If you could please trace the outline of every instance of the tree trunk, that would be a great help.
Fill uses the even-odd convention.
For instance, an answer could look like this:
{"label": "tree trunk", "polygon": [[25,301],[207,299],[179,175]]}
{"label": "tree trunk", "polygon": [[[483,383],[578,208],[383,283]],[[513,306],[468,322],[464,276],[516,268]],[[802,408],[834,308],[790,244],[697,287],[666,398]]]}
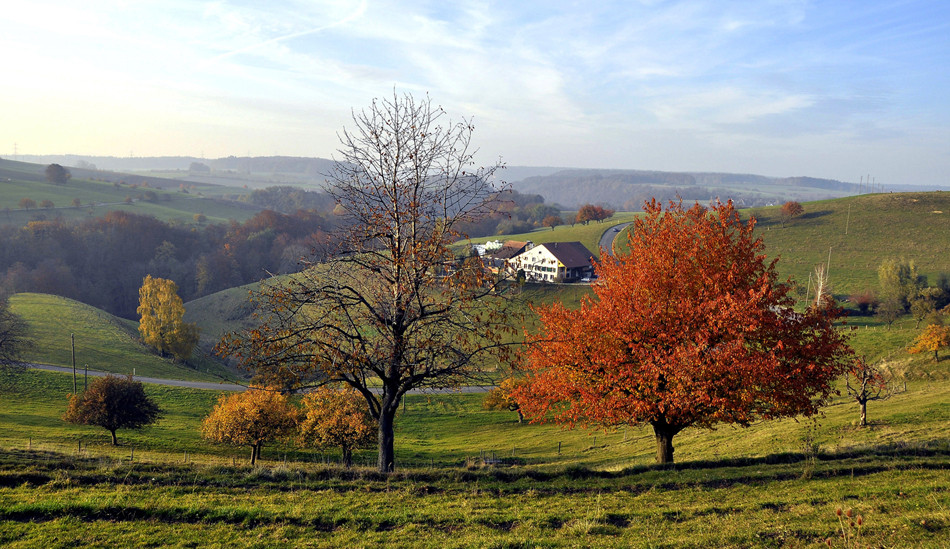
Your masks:
{"label": "tree trunk", "polygon": [[352,467],[352,449],[347,446],[342,446],[341,449],[342,449],[343,463],[344,467],[348,468]]}
{"label": "tree trunk", "polygon": [[669,464],[674,462],[673,456],[674,450],[672,442],[673,438],[683,427],[671,425],[664,420],[651,421],[655,434],[657,449],[656,462],[660,464]]}
{"label": "tree trunk", "polygon": [[860,424],[862,427],[867,426],[867,406],[866,401],[859,401],[860,409]]}
{"label": "tree trunk", "polygon": [[518,417],[518,423],[521,424],[522,424],[524,420],[524,416],[523,412],[519,409],[516,410]]}
{"label": "tree trunk", "polygon": [[258,453],[258,445],[256,444],[252,444],[251,447],[252,452],[250,453],[252,454],[251,458],[252,458],[251,464],[253,467],[256,463],[256,461]]}
{"label": "tree trunk", "polygon": [[378,423],[378,471],[382,473],[392,472],[395,470],[394,449],[394,424],[395,408],[384,404],[381,408]]}
{"label": "tree trunk", "polygon": [[114,430],[110,430],[111,435],[112,439],[112,444],[113,446],[117,446],[118,445],[117,443],[116,430],[112,429]]}

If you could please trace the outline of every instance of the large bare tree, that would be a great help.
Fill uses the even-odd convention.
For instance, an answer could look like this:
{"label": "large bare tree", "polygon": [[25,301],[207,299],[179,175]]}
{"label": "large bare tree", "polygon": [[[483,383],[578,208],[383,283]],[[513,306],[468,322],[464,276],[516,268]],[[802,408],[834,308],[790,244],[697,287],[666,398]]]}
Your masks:
{"label": "large bare tree", "polygon": [[326,261],[311,264],[297,275],[265,282],[258,297],[260,326],[243,334],[227,336],[218,347],[222,352],[237,356],[256,372],[259,382],[294,387],[343,381],[361,393],[378,425],[378,469],[384,473],[395,469],[394,419],[403,395],[414,389],[452,386],[462,383],[504,359],[511,330],[505,310],[507,302],[497,281],[477,259],[460,259],[450,246],[464,237],[459,226],[490,213],[502,184],[494,178],[500,162],[486,168],[475,168],[471,138],[473,127],[470,121],[453,122],[427,97],[421,100],[394,93],[392,99],[374,100],[369,108],[353,114],[353,126],[340,134],[341,148],[327,185],[345,222],[339,236],[340,248]]}

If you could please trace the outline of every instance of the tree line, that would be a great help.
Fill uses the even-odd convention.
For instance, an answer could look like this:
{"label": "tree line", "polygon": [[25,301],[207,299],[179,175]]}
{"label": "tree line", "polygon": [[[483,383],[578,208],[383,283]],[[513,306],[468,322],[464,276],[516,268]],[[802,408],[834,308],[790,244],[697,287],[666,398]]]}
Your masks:
{"label": "tree line", "polygon": [[165,222],[153,217],[113,210],[98,218],[71,223],[57,220],[31,222],[24,227],[0,226],[0,288],[7,293],[30,292],[48,293],[76,299],[126,318],[135,318],[139,289],[145,276],[150,275],[175,281],[180,296],[186,301],[224,289],[261,280],[270,273],[295,272],[299,267],[299,258],[327,248],[334,225],[334,218],[312,211],[299,211],[291,215],[265,210],[243,223],[218,224],[196,227]]}

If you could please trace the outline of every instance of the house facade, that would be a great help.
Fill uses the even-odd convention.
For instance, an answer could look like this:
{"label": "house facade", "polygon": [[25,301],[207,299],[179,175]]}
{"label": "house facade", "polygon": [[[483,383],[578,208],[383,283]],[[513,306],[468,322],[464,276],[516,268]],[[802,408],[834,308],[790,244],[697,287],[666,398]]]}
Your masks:
{"label": "house facade", "polygon": [[529,241],[525,242],[521,241],[507,241],[482,256],[484,264],[492,273],[507,272],[510,266],[510,263],[513,258],[521,254],[533,244]]}
{"label": "house facade", "polygon": [[524,251],[508,260],[509,271],[514,274],[522,270],[527,281],[538,282],[576,282],[593,274],[593,268],[591,264],[592,253],[580,242],[567,242],[545,243],[527,247]]}

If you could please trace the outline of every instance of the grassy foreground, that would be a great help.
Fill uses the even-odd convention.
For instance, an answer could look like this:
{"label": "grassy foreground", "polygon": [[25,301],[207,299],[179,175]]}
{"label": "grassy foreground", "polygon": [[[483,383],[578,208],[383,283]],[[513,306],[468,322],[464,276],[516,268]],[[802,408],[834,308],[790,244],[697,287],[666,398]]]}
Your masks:
{"label": "grassy foreground", "polygon": [[912,450],[885,448],[803,462],[794,456],[733,462],[705,463],[669,470],[634,468],[615,473],[573,469],[550,473],[519,469],[412,471],[385,477],[366,471],[348,472],[321,466],[279,465],[256,468],[124,462],[18,450],[0,450],[0,542],[9,547],[128,546],[367,547],[818,547],[830,538],[836,547],[845,547],[835,509],[840,508],[862,515],[861,546],[944,547],[950,528],[950,497],[947,466],[950,449],[917,447]]}
{"label": "grassy foreground", "polygon": [[653,441],[647,428],[566,431],[550,425],[518,425],[513,413],[481,410],[482,394],[412,395],[397,420],[397,474],[383,477],[364,465],[375,456],[370,450],[357,455],[358,466],[349,472],[331,464],[337,455],[280,444],[267,447],[260,467],[247,467],[247,449],[209,445],[198,437],[197,426],[217,398],[216,392],[147,385],[147,391],[167,411],[164,420],[142,431],[119,431],[120,447],[112,447],[105,429],[66,425],[60,419],[71,384],[70,375],[31,371],[0,395],[0,544],[13,547],[128,546],[499,547],[820,547],[831,537],[836,547],[844,547],[835,508],[852,509],[863,516],[862,547],[944,547],[950,532],[950,386],[944,361],[928,376],[911,377],[906,392],[870,406],[871,428],[856,428],[857,408],[842,397],[831,404],[817,423],[788,420],[757,424],[747,429],[687,430],[676,438],[677,466],[663,470],[652,465]]}

